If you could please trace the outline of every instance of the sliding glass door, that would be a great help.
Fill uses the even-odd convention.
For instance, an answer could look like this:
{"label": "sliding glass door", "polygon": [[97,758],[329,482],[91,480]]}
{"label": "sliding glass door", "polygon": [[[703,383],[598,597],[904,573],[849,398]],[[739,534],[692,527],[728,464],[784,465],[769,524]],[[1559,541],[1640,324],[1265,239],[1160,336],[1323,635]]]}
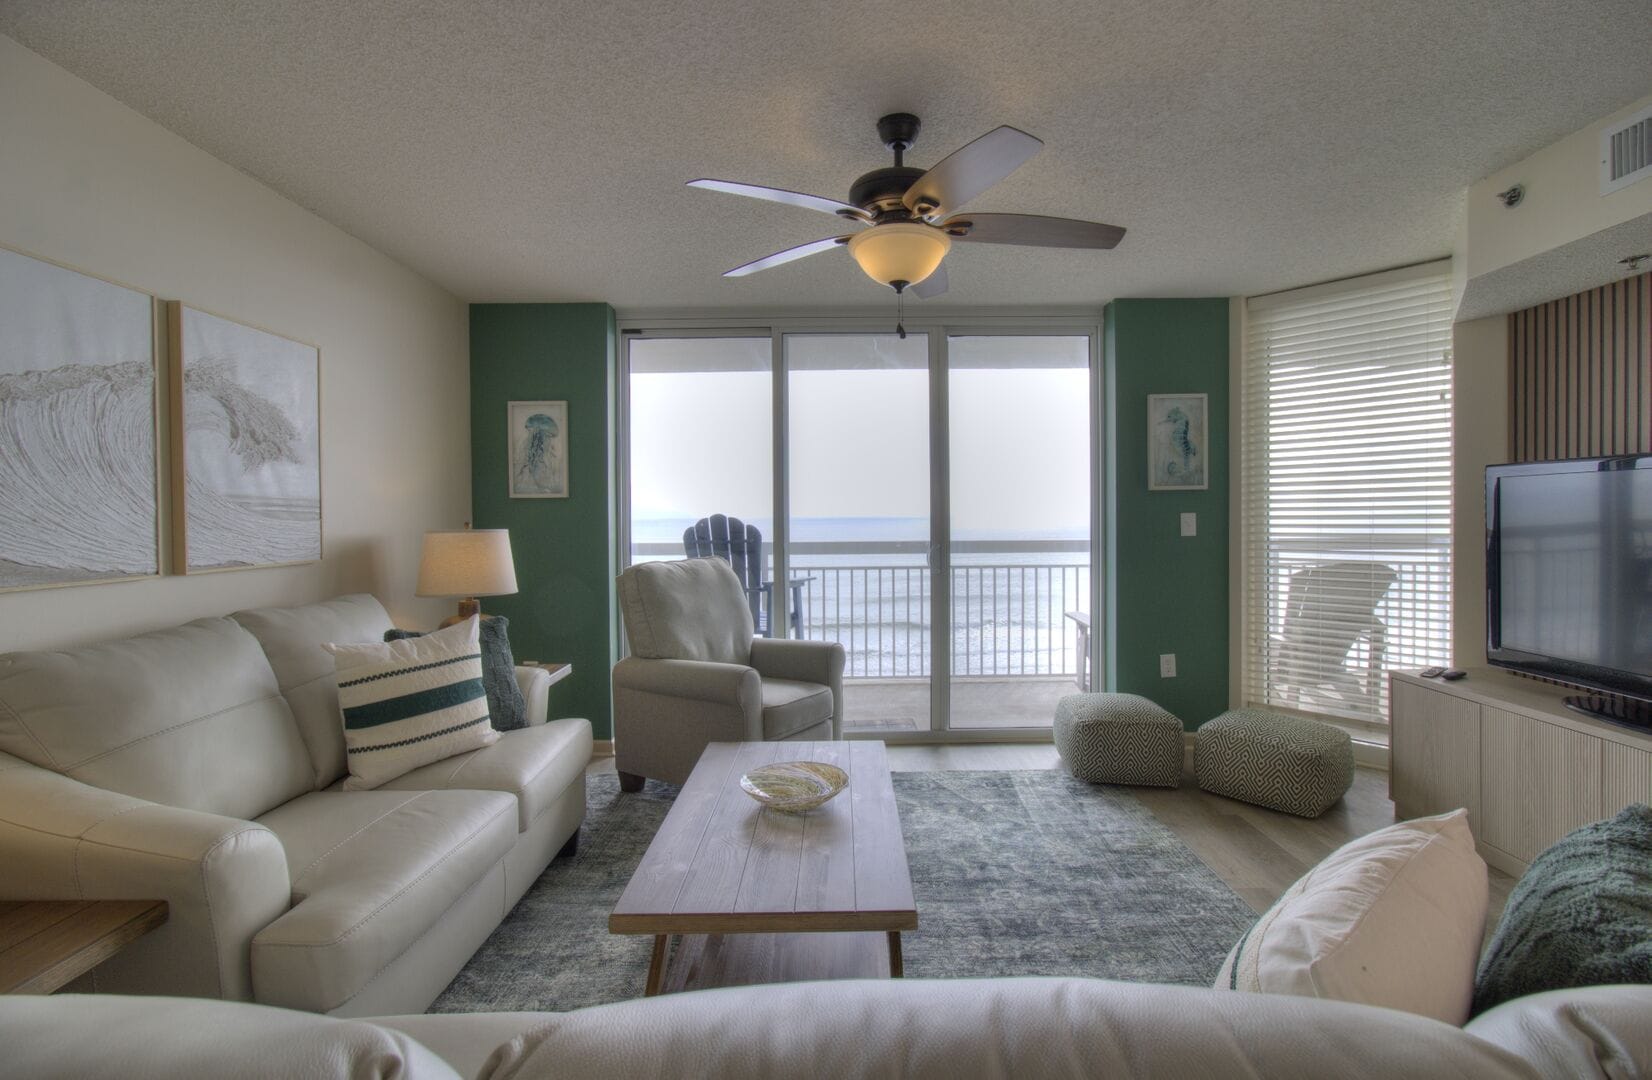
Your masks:
{"label": "sliding glass door", "polygon": [[1091,675],[1100,647],[1099,595],[1094,574],[1099,436],[1094,329],[1003,332],[935,324],[911,329],[907,336],[859,330],[830,331],[802,323],[716,332],[628,331],[625,370],[626,561],[633,562],[711,553],[738,560],[734,532],[748,537],[748,583],[758,634],[841,642],[845,650],[845,731],[858,738],[967,738],[1049,727],[1059,697],[1102,682]]}
{"label": "sliding glass door", "polygon": [[754,527],[763,541],[758,561],[763,582],[772,574],[773,495],[771,338],[765,334],[747,337],[713,336],[636,337],[629,340],[627,374],[628,533],[627,563],[674,559],[701,553],[684,537],[703,523],[708,533],[716,515]]}
{"label": "sliding glass door", "polygon": [[903,340],[892,334],[786,334],[784,341],[787,376],[788,566],[802,601],[801,636],[841,642],[845,649],[845,729],[856,732],[928,731],[932,716],[931,544],[930,391],[928,335],[913,333]]}
{"label": "sliding glass door", "polygon": [[950,725],[959,729],[1048,728],[1059,697],[1088,688],[1092,475],[1090,338],[1086,336],[962,335],[947,339],[948,387],[951,654]]}

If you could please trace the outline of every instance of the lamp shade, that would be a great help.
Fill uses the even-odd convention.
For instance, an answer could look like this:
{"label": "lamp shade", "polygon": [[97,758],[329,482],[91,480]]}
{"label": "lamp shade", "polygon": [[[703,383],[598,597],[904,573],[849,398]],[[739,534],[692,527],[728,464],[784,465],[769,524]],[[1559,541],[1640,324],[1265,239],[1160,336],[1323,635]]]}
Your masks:
{"label": "lamp shade", "polygon": [[855,233],[848,241],[849,252],[867,275],[882,284],[889,285],[901,282],[903,287],[921,282],[934,272],[950,249],[951,241],[947,234],[936,228],[914,222],[890,222]]}
{"label": "lamp shade", "polygon": [[512,594],[518,591],[508,531],[503,529],[432,531],[425,533],[416,595],[423,597],[473,597]]}

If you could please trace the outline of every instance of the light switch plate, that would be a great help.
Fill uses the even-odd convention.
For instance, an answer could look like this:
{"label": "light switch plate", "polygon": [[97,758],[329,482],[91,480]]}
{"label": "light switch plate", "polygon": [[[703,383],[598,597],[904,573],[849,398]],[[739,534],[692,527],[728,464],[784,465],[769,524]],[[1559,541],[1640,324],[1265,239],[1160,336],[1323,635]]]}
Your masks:
{"label": "light switch plate", "polygon": [[1197,514],[1193,512],[1185,512],[1180,514],[1180,536],[1185,537],[1192,537],[1197,535]]}
{"label": "light switch plate", "polygon": [[1163,678],[1173,678],[1177,675],[1175,654],[1160,654],[1159,659],[1159,664],[1160,676]]}

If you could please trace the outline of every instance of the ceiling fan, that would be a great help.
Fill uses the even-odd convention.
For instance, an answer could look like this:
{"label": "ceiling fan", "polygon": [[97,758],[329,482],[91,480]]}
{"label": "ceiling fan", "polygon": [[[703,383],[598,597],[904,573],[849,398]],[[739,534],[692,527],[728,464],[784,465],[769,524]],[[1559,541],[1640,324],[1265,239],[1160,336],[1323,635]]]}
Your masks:
{"label": "ceiling fan", "polygon": [[894,153],[894,165],[865,173],[852,183],[848,202],[776,188],[714,179],[693,179],[688,186],[771,201],[837,215],[864,228],[783,250],[727,271],[724,277],[740,277],[844,246],[869,277],[902,293],[909,287],[918,297],[934,297],[947,290],[946,270],[940,266],[954,241],[1065,248],[1112,249],[1126,232],[1114,225],[1038,215],[963,212],[963,205],[1010,174],[1039,151],[1042,141],[1011,126],[1000,126],[959,149],[928,170],[905,165],[903,156],[915,143],[921,122],[915,114],[895,113],[880,118],[876,125],[882,143]]}

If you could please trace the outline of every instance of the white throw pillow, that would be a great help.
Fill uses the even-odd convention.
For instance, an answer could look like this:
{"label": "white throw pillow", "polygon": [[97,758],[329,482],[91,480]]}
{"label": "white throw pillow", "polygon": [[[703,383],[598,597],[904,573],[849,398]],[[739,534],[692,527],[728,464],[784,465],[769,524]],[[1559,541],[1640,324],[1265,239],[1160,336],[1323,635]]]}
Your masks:
{"label": "white throw pillow", "polygon": [[1465,809],[1443,815],[1399,823],[1345,844],[1287,890],[1233,949],[1216,980],[1216,988],[1324,998],[1398,1009],[1460,1026],[1468,1016],[1488,905],[1487,868],[1476,852]]}
{"label": "white throw pillow", "polygon": [[389,642],[325,645],[335,661],[349,772],[343,787],[352,790],[375,788],[418,767],[492,744],[500,737],[492,727],[483,680],[478,618],[474,617],[428,635]]}

